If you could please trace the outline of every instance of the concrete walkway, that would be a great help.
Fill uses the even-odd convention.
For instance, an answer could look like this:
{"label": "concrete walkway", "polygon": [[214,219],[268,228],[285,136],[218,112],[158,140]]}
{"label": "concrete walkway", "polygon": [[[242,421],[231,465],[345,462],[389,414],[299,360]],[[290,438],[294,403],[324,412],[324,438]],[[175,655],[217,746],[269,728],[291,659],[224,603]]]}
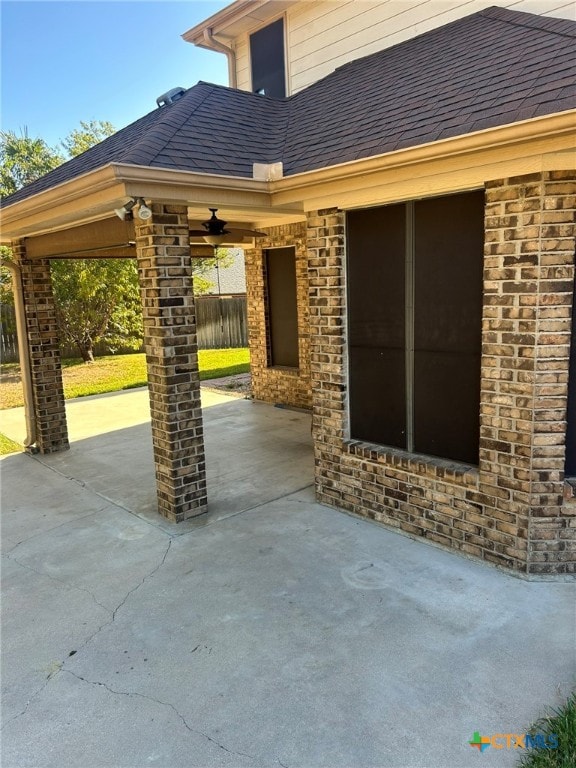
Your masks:
{"label": "concrete walkway", "polygon": [[[487,749],[482,755],[467,744],[473,734],[522,733],[546,705],[559,705],[576,679],[574,583],[527,582],[315,504],[311,486],[313,463],[307,414],[216,395],[204,398],[210,513],[197,521],[174,526],[160,519],[154,509],[154,484],[146,391],[135,391],[73,401],[68,405],[72,449],[49,457],[7,456],[0,463],[2,485],[3,667],[3,767],[114,768],[232,766],[459,768],[515,765],[519,751]],[[19,439],[10,426],[3,411],[0,430]]]}

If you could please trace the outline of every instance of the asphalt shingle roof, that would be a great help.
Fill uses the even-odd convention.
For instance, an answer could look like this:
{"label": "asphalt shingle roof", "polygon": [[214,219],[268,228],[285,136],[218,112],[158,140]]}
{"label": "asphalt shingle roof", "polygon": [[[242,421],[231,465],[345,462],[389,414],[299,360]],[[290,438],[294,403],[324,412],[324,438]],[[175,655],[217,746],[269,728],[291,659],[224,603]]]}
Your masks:
{"label": "asphalt shingle roof", "polygon": [[252,178],[252,164],[283,161],[286,176],[570,109],[576,106],[575,22],[492,7],[346,65],[290,98],[276,99],[202,82],[189,89],[179,101],[151,112],[94,147],[8,197],[3,204],[11,204],[112,162]]}

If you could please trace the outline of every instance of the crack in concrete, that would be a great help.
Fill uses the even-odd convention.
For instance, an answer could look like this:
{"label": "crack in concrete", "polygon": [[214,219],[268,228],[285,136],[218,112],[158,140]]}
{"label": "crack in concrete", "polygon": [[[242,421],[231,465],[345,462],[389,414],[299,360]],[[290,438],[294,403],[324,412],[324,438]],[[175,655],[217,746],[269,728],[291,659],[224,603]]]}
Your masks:
{"label": "crack in concrete", "polygon": [[25,715],[33,702],[56,676],[63,670],[60,668],[55,672],[49,674],[46,680],[43,684],[28,700],[23,710],[15,715],[6,720],[4,720],[0,727],[1,732],[7,725]]}
{"label": "crack in concrete", "polygon": [[44,536],[58,530],[59,528],[94,515],[103,511],[110,505],[106,505],[98,509],[81,516],[65,521],[58,525],[50,528],[45,529],[16,543],[13,547],[1,554],[9,555],[14,552],[17,548],[26,543],[27,543],[40,536]]}
{"label": "crack in concrete", "polygon": [[[85,592],[90,595],[96,604],[97,604],[110,614],[110,619],[98,627],[75,651],[74,657],[89,644],[104,628],[114,623],[117,613],[126,602],[130,596],[140,588],[146,580],[155,574],[162,566],[166,560],[172,544],[171,538],[159,563],[148,573],[143,577],[139,583],[128,592],[120,603],[112,610],[101,604],[89,590],[70,584],[43,572],[37,570],[13,557],[7,557],[22,567],[31,571],[41,576],[44,576],[69,588]],[[54,679],[62,672],[66,672],[76,677],[80,677],[71,671],[64,668],[65,660],[56,672],[49,674],[46,680],[40,688],[33,694],[27,702],[23,710],[7,720],[4,721],[4,726],[13,721],[25,715],[32,702],[38,697],[50,682]]]}
{"label": "crack in concrete", "polygon": [[144,699],[163,706],[169,707],[181,721],[188,731],[196,735],[203,737],[220,749],[232,755],[242,756],[254,760],[255,757],[242,752],[230,749],[212,737],[205,733],[196,729],[192,728],[186,719],[172,703],[155,698],[151,696],[133,691],[122,691],[111,688],[108,684],[103,682],[90,680],[69,670],[63,669],[61,671],[69,674],[79,680],[88,684],[102,687],[112,694],[130,697],[136,697]]}
{"label": "crack in concrete", "polygon": [[58,578],[44,571],[41,571],[23,562],[9,553],[5,556],[10,560],[18,564],[19,566],[31,571],[40,576],[45,577],[57,583],[61,584],[67,588],[83,592],[90,596],[94,603],[109,613],[113,615],[113,611],[109,608],[98,601],[94,594],[89,590],[83,587],[80,587]]}
{"label": "crack in concrete", "polygon": [[169,539],[166,549],[160,561],[150,572],[145,575],[137,585],[127,592],[125,596],[117,606],[113,610],[107,609],[111,615],[110,619],[98,627],[76,650],[75,657],[82,650],[104,629],[114,623],[117,613],[125,604],[129,597],[133,594],[164,565],[171,547],[172,541],[173,540]]}
{"label": "crack in concrete", "polygon": [[128,592],[124,598],[112,612],[112,618],[110,623],[114,622],[117,613],[124,605],[130,596],[142,586],[146,580],[150,578],[164,565],[172,545],[172,540],[170,537],[165,551],[160,562],[147,574],[143,578],[137,585]]}

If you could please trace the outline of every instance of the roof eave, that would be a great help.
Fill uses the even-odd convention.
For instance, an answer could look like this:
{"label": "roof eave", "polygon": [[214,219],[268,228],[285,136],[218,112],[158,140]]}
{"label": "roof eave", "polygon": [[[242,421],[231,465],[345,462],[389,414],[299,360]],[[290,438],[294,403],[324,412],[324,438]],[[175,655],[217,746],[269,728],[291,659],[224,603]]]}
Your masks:
{"label": "roof eave", "polygon": [[264,4],[268,0],[237,0],[231,4],[194,27],[188,30],[181,35],[182,39],[195,45],[201,47],[208,47],[205,43],[204,30],[208,29],[212,29],[214,33],[222,33],[225,28],[231,24],[241,20],[253,10]]}
{"label": "roof eave", "polygon": [[487,149],[493,149],[535,140],[540,140],[572,134],[576,148],[576,108],[561,112],[499,126],[493,127],[462,135],[439,140],[336,165],[289,175],[280,180],[270,182],[272,194],[287,193],[297,189],[300,197],[307,187],[359,177],[365,178],[372,173],[469,154]]}
{"label": "roof eave", "polygon": [[210,30],[211,34],[228,40],[232,40],[245,32],[249,32],[270,22],[277,18],[291,6],[301,0],[238,0],[181,35],[184,40],[200,47],[214,49],[212,45],[206,40],[205,31]]}
{"label": "roof eave", "polygon": [[3,244],[9,244],[12,239],[61,227],[71,223],[78,224],[105,218],[128,197],[156,198],[187,204],[192,201],[202,204],[233,204],[248,210],[253,207],[265,210],[270,208],[270,196],[267,182],[242,177],[224,176],[153,167],[111,163],[2,208],[0,212],[0,220]]}

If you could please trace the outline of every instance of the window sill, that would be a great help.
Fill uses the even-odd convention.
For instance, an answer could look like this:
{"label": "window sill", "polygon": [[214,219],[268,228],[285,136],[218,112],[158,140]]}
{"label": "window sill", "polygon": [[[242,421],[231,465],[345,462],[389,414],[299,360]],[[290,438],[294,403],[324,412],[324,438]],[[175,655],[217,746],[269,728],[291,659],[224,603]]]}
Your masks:
{"label": "window sill", "polygon": [[275,366],[268,366],[266,370],[273,371],[278,371],[284,373],[295,375],[299,375],[300,371],[299,367],[285,366],[277,365]]}
{"label": "window sill", "polygon": [[432,476],[450,481],[460,482],[469,486],[476,486],[479,478],[479,470],[476,466],[425,455],[411,453],[402,450],[356,440],[349,440],[344,442],[344,446],[350,455],[356,456],[417,474]]}
{"label": "window sill", "polygon": [[576,503],[576,477],[569,477],[564,480],[564,500],[572,503]]}

